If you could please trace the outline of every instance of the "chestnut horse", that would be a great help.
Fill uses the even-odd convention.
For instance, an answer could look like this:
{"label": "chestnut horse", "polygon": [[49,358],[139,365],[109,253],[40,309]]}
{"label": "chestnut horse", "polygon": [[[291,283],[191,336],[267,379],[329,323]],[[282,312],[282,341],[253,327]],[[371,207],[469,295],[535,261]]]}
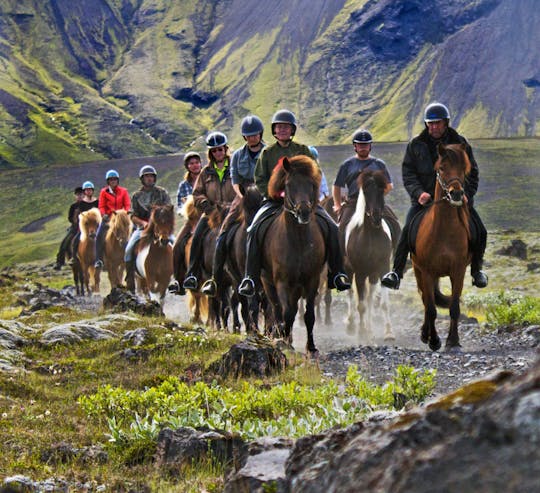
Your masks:
{"label": "chestnut horse", "polygon": [[[358,312],[359,334],[363,336],[368,342],[372,340],[373,315],[376,301],[375,295],[382,275],[389,270],[392,251],[392,238],[390,229],[383,217],[383,211],[385,206],[384,193],[387,186],[387,179],[384,172],[367,170],[361,173],[358,178],[359,194],[356,204],[356,209],[347,226],[345,236],[345,260],[350,273],[354,275],[357,299],[356,307]],[[380,303],[385,324],[384,340],[390,340],[396,339],[391,328],[387,288],[383,287],[380,292]],[[353,299],[354,294],[350,291],[349,296],[348,331],[352,332],[354,327],[353,306]]]}
{"label": "chestnut horse", "polygon": [[[100,276],[100,269],[95,269],[94,265],[96,258],[96,239],[97,231],[101,221],[101,215],[99,209],[93,208],[87,211],[83,212],[79,215],[80,240],[77,251],[77,260],[74,264],[73,268],[75,280],[77,287],[77,294],[84,295],[84,287],[89,295],[91,293],[90,286],[90,278],[93,279],[92,291],[99,294]],[[79,292],[79,282],[80,283],[80,294]]]}
{"label": "chestnut horse", "polygon": [[[460,300],[466,268],[471,261],[469,219],[469,212],[464,197],[464,187],[466,176],[470,171],[471,165],[464,145],[460,144],[438,145],[438,158],[434,166],[437,178],[433,203],[421,219],[412,256],[412,261],[418,288],[421,294],[424,307],[424,321],[421,331],[421,340],[436,352],[442,345],[435,326],[437,313],[435,305],[450,309],[450,328],[446,342],[446,350],[459,349],[458,321],[460,314]],[[449,276],[451,283],[451,296],[443,296],[439,290],[439,278]]]}
{"label": "chestnut horse", "polygon": [[288,343],[292,343],[292,328],[298,309],[298,301],[302,296],[306,301],[304,320],[307,331],[306,349],[309,355],[317,355],[313,337],[313,329],[315,321],[315,300],[318,291],[320,275],[325,265],[325,241],[315,216],[318,200],[321,175],[315,161],[305,155],[299,155],[292,158],[283,158],[281,165],[274,169],[268,186],[269,196],[279,196],[284,189],[284,205],[269,227],[261,246],[262,268],[261,278],[265,292],[272,306],[277,324],[276,334],[283,337]]}
{"label": "chestnut horse", "polygon": [[170,238],[174,230],[175,217],[173,205],[153,205],[149,221],[141,234],[141,238],[135,248],[136,256],[136,277],[139,289],[151,300],[158,301],[162,306],[173,271],[173,253]]}
{"label": "chestnut horse", "polygon": [[124,255],[125,247],[129,239],[131,232],[131,221],[128,213],[124,210],[118,210],[111,213],[110,225],[105,238],[105,265],[107,269],[109,280],[111,285],[111,289],[117,287],[121,286],[125,268]]}

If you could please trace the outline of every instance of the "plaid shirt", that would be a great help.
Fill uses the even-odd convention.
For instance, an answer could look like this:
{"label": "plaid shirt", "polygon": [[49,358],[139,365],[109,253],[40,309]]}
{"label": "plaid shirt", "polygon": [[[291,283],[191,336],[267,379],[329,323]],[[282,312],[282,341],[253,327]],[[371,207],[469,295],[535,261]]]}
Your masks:
{"label": "plaid shirt", "polygon": [[187,198],[187,197],[193,193],[193,187],[189,181],[185,180],[183,180],[179,185],[177,195],[177,207],[181,207]]}

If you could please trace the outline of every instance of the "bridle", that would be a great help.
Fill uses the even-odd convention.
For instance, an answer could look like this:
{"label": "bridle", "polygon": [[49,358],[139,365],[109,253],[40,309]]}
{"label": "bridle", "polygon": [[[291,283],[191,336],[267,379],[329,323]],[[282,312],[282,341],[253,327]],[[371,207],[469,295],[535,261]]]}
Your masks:
{"label": "bridle", "polygon": [[450,203],[454,202],[451,195],[450,186],[455,182],[459,183],[461,190],[464,191],[464,181],[458,177],[453,177],[446,181],[442,178],[438,169],[436,172],[436,178],[444,194],[445,195],[433,203],[438,203],[443,201],[447,201]]}
{"label": "bridle", "polygon": [[288,191],[288,185],[286,185],[285,189],[284,206],[284,210],[291,214],[296,220],[300,220],[299,212],[303,206],[307,207],[311,213],[313,210],[314,204],[312,201],[308,201],[304,200],[297,203],[292,200]]}

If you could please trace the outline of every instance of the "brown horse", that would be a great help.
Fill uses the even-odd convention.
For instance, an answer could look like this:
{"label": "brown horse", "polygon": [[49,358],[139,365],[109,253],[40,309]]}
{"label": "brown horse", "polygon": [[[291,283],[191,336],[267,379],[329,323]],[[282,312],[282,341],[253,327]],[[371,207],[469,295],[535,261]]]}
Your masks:
{"label": "brown horse", "polygon": [[315,355],[317,351],[313,338],[313,329],[315,321],[315,313],[314,304],[318,289],[320,276],[325,264],[325,241],[315,216],[321,178],[320,172],[315,162],[307,156],[299,155],[290,159],[283,158],[282,165],[275,168],[271,177],[268,188],[270,196],[278,196],[284,189],[284,201],[283,210],[278,214],[269,227],[262,245],[262,272],[261,279],[267,296],[273,308],[275,318],[278,325],[276,333],[292,344],[292,329],[298,308],[298,301],[302,296],[306,301],[304,320],[307,331],[307,341],[306,348],[309,355]]}
{"label": "brown horse", "polygon": [[[358,179],[359,189],[359,195],[356,204],[356,209],[347,226],[345,236],[345,243],[346,263],[354,276],[357,298],[356,306],[358,313],[359,334],[371,343],[373,335],[372,330],[377,288],[381,277],[389,269],[392,252],[392,238],[390,229],[383,217],[383,211],[385,206],[384,193],[387,186],[387,180],[384,172],[380,171],[375,172],[367,170],[360,174]],[[382,288],[380,292],[380,302],[385,323],[384,340],[395,340],[391,327],[387,288]],[[353,332],[355,323],[353,312],[353,299],[354,293],[349,292],[348,332]]]}
{"label": "brown horse", "polygon": [[[434,166],[437,177],[434,201],[420,221],[412,260],[417,283],[425,309],[421,335],[422,342],[427,343],[434,352],[442,345],[435,326],[436,315],[436,305],[450,309],[450,328],[446,342],[446,350],[459,349],[458,321],[460,314],[460,300],[466,268],[471,260],[469,222],[469,212],[464,199],[464,184],[467,175],[470,171],[471,165],[464,145],[454,144],[446,146],[439,144],[438,149],[439,156]],[[439,278],[449,276],[451,283],[451,296],[443,296],[439,290]]]}
{"label": "brown horse", "polygon": [[125,248],[131,233],[131,221],[128,213],[124,210],[118,210],[111,213],[110,225],[105,238],[105,265],[107,269],[109,280],[112,288],[121,286],[125,268],[124,256]]}
{"label": "brown horse", "polygon": [[100,269],[95,269],[94,265],[96,258],[96,239],[97,231],[101,221],[101,215],[99,209],[93,208],[89,210],[81,213],[79,217],[80,239],[77,251],[77,259],[73,267],[75,280],[78,294],[79,294],[79,282],[80,284],[80,294],[84,295],[84,288],[86,288],[87,294],[91,294],[90,285],[90,279],[93,279],[92,291],[99,294],[100,276]]}
{"label": "brown horse", "polygon": [[[173,249],[173,254],[174,276],[177,282],[181,285],[184,279],[187,267],[189,263],[189,256],[190,252],[192,235],[201,215],[199,211],[195,206],[193,196],[189,196],[181,209],[181,213],[186,222],[186,227],[192,232],[187,242],[183,241],[182,234],[182,230],[177,237]],[[190,314],[190,322],[194,324],[204,324],[208,323],[209,310],[208,297],[198,291],[187,290],[186,296],[188,311]]]}
{"label": "brown horse", "polygon": [[149,221],[142,233],[141,238],[135,248],[136,256],[136,277],[139,289],[150,299],[158,301],[162,306],[173,271],[173,254],[170,239],[173,233],[175,221],[174,206],[170,205],[154,206],[152,210]]}

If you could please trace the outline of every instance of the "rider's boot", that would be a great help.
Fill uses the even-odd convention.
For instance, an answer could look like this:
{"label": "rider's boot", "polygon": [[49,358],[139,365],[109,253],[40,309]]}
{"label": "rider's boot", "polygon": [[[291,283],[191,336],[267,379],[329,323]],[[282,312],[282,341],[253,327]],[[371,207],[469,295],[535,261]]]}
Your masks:
{"label": "rider's boot", "polygon": [[224,266],[226,258],[226,241],[227,231],[220,233],[217,239],[213,260],[212,277],[204,283],[201,289],[202,293],[210,297],[216,296],[218,287],[222,282]]}
{"label": "rider's boot", "polygon": [[127,290],[133,293],[135,293],[135,261],[133,260],[129,260],[131,261],[126,261],[126,277],[125,275],[126,286]]}

